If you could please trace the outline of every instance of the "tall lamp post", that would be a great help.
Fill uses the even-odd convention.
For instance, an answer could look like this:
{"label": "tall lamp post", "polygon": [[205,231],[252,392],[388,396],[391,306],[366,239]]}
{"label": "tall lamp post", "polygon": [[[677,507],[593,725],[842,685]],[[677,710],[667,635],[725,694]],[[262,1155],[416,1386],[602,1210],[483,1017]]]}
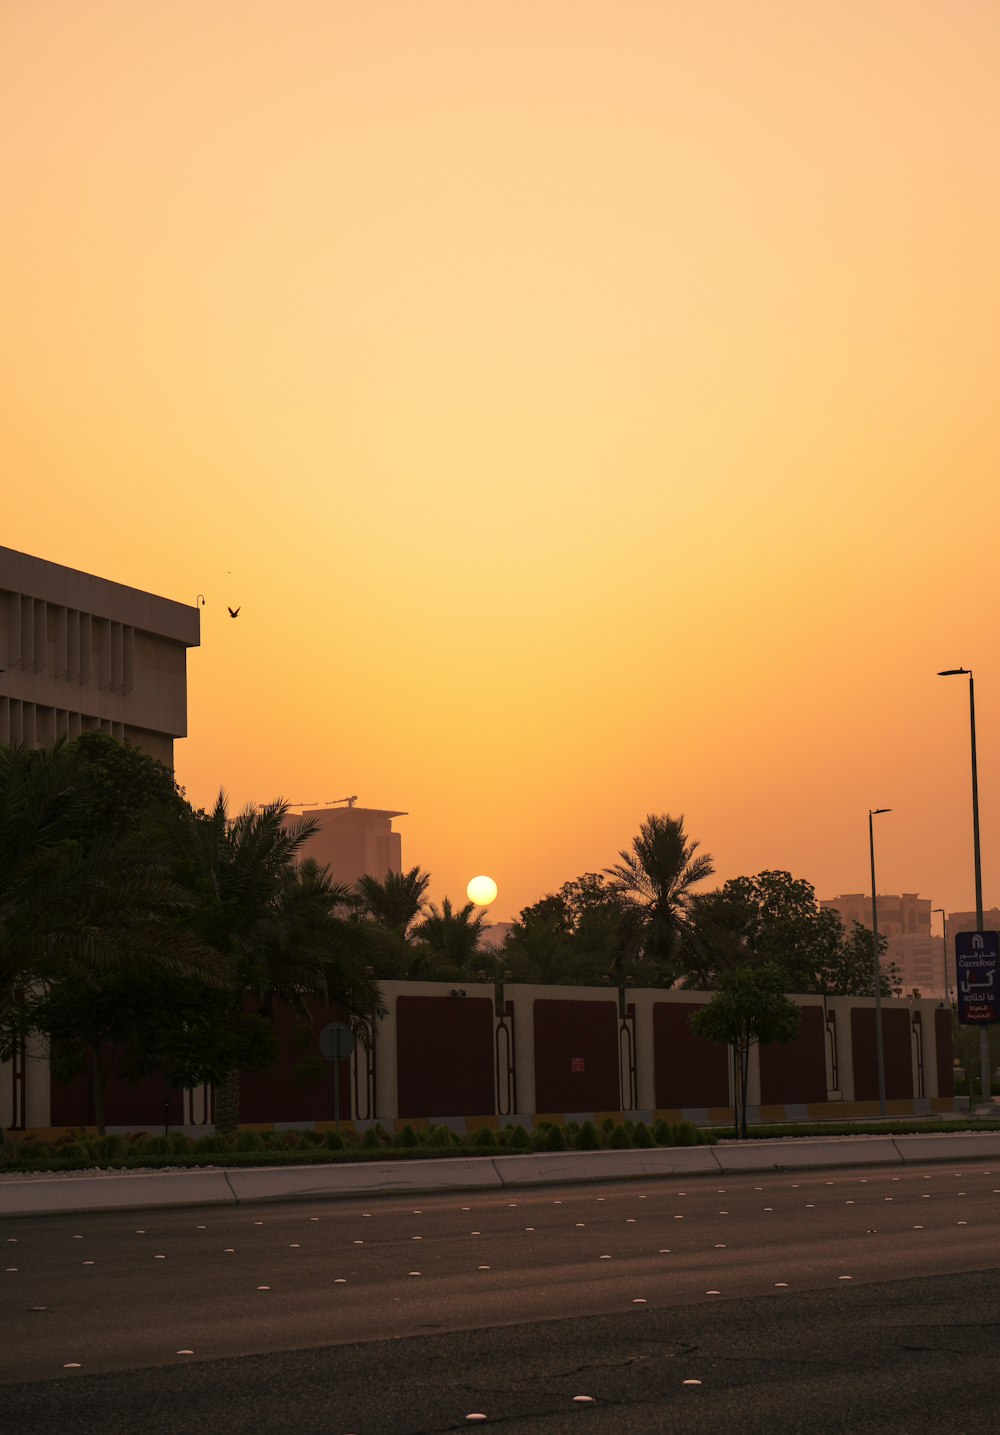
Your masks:
{"label": "tall lamp post", "polygon": [[[982,931],[984,919],[983,908],[978,788],[973,670],[959,668],[939,671],[938,676],[968,675],[969,681],[973,830],[976,909],[976,931]],[[982,1099],[984,1103],[989,1103],[991,1095],[989,1034],[987,1024],[980,1026],[980,1050]]]}
{"label": "tall lamp post", "polygon": [[879,947],[873,821],[874,816],[891,811],[891,809],[869,809],[869,827],[872,897],[872,918],[876,1043],[876,1051],[879,1109],[879,1115],[886,1116],[886,1102],[884,1056],[881,1010],[881,967]]}

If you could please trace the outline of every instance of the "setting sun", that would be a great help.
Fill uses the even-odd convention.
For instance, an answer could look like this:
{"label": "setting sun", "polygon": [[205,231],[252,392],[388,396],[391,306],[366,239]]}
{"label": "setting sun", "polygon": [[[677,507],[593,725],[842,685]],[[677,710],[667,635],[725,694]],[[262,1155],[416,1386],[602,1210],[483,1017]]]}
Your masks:
{"label": "setting sun", "polygon": [[467,886],[467,896],[472,903],[478,906],[485,907],[489,905],[496,899],[498,892],[497,885],[493,879],[484,875],[479,875],[470,880]]}

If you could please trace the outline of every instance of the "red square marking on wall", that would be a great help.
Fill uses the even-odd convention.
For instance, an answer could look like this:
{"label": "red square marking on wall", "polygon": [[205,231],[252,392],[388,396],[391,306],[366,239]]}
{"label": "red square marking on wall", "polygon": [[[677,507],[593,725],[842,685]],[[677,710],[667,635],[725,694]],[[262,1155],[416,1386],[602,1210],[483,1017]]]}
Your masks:
{"label": "red square marking on wall", "polygon": [[571,1072],[585,1072],[585,1059],[581,1057],[573,1057],[571,1060]]}

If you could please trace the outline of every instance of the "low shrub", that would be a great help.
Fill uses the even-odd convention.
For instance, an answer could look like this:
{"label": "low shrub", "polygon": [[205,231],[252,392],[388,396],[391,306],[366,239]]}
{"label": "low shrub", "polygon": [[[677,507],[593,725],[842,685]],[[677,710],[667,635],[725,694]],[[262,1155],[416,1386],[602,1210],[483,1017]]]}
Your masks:
{"label": "low shrub", "polygon": [[496,1150],[498,1145],[495,1133],[489,1127],[483,1126],[476,1133],[472,1140],[472,1147],[478,1150]]}
{"label": "low shrub", "polygon": [[423,1136],[423,1145],[428,1148],[441,1149],[451,1149],[455,1144],[455,1139],[450,1129],[441,1123],[430,1128]]}
{"label": "low shrub", "polygon": [[96,1161],[102,1162],[123,1157],[126,1153],[126,1144],[122,1136],[118,1134],[111,1134],[97,1137],[90,1145]]}
{"label": "low shrub", "polygon": [[519,1123],[511,1127],[505,1128],[505,1143],[508,1149],[512,1150],[529,1151],[533,1149],[533,1142],[531,1136],[523,1125]]}
{"label": "low shrub", "polygon": [[656,1143],[651,1132],[644,1121],[639,1121],[634,1126],[632,1132],[632,1145],[639,1149],[650,1149],[655,1147]]}
{"label": "low shrub", "polygon": [[603,1144],[602,1138],[592,1120],[586,1120],[577,1130],[571,1139],[572,1148],[579,1151],[590,1151],[600,1149]]}
{"label": "low shrub", "polygon": [[410,1149],[418,1147],[420,1143],[415,1131],[410,1124],[405,1124],[392,1138],[393,1147],[401,1149]]}
{"label": "low shrub", "polygon": [[235,1134],[233,1149],[238,1152],[256,1152],[265,1150],[265,1143],[260,1132],[250,1130],[243,1130]]}
{"label": "low shrub", "polygon": [[134,1150],[137,1155],[150,1156],[164,1156],[174,1154],[185,1154],[180,1152],[176,1152],[169,1135],[153,1135],[139,1138],[134,1145]]}
{"label": "low shrub", "polygon": [[534,1132],[533,1144],[536,1150],[546,1152],[566,1151],[566,1142],[564,1134],[560,1127],[550,1123],[545,1123]]}
{"label": "low shrub", "polygon": [[232,1151],[235,1147],[235,1139],[220,1133],[206,1133],[194,1141],[192,1150],[196,1153],[220,1153]]}
{"label": "low shrub", "polygon": [[616,1125],[607,1139],[607,1145],[609,1149],[616,1150],[630,1149],[632,1144],[627,1130],[624,1125]]}
{"label": "low shrub", "polygon": [[170,1132],[164,1138],[168,1143],[168,1149],[172,1154],[183,1155],[191,1154],[192,1148],[192,1143],[188,1137],[182,1132]]}
{"label": "low shrub", "polygon": [[331,1150],[344,1150],[344,1141],[340,1134],[334,1130],[329,1130],[323,1135],[322,1144],[324,1149]]}

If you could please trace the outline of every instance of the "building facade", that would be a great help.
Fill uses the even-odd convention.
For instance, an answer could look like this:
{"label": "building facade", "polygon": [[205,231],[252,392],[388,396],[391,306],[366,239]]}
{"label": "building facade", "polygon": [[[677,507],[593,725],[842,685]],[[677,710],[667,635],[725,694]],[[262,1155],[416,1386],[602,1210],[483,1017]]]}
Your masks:
{"label": "building facade", "polygon": [[300,816],[318,823],[318,831],[299,848],[299,857],[313,859],[321,866],[328,866],[333,880],[352,886],[364,875],[370,875],[382,882],[390,872],[401,873],[401,835],[392,829],[392,819],[407,815],[401,811],[362,808],[354,805],[355,799],[348,799],[349,805],[323,808],[304,808]]}
{"label": "building facade", "polygon": [[41,746],[97,728],[130,743],[173,768],[173,742],[187,733],[186,653],[200,642],[199,609],[5,548],[0,548],[0,729],[0,744]]}
{"label": "building facade", "polygon": [[[877,894],[879,932],[889,938],[905,935],[930,936],[932,904],[930,899],[923,899],[913,893],[904,893],[899,895]],[[859,892],[819,901],[820,908],[837,912],[845,928],[849,931],[854,921],[871,929],[871,896]]]}

